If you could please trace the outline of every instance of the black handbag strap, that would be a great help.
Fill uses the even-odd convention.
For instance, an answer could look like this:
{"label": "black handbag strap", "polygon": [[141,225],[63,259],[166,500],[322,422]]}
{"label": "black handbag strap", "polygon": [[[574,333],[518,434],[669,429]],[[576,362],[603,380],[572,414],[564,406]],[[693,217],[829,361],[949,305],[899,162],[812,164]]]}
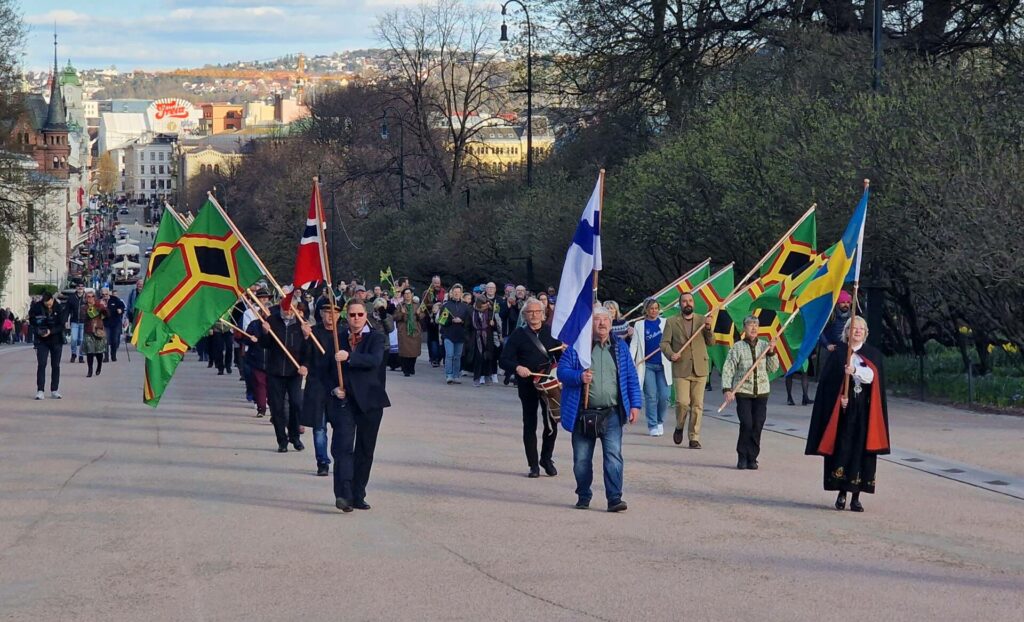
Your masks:
{"label": "black handbag strap", "polygon": [[530,340],[541,352],[550,362],[550,354],[540,341],[538,336],[533,330],[528,327],[524,327],[524,330],[528,336]]}

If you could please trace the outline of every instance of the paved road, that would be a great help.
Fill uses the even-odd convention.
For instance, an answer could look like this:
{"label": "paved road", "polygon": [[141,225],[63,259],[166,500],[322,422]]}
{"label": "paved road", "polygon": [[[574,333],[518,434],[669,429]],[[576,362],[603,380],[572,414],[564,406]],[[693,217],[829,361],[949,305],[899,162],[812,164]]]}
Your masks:
{"label": "paved road", "polygon": [[[103,375],[85,380],[81,366],[66,365],[62,401],[32,401],[33,352],[22,347],[0,349],[0,620],[1018,620],[1024,591],[1024,501],[885,461],[879,464],[879,494],[865,498],[866,514],[830,510],[831,496],[820,489],[821,460],[802,456],[803,440],[766,431],[759,472],[735,471],[735,424],[721,419],[706,419],[702,451],[674,447],[669,438],[649,439],[641,426],[630,429],[624,443],[628,513],[572,510],[571,446],[564,435],[558,441],[556,478],[526,479],[515,391],[502,387],[447,386],[423,363],[416,378],[389,376],[393,407],[386,412],[368,499],[372,510],[343,515],[334,509],[329,479],[314,477],[311,451],[277,455],[271,427],[240,402],[241,382],[210,374],[192,355],[184,362],[159,411],[140,405],[140,357],[104,366]],[[999,462],[985,464],[989,439],[1024,437],[1024,420],[941,414],[955,432],[957,453],[946,457],[998,471]],[[917,409],[894,403],[892,436],[899,447],[914,448],[918,422],[931,420]],[[807,413],[772,403],[779,422]],[[922,434],[933,449],[945,447],[931,430]]]}

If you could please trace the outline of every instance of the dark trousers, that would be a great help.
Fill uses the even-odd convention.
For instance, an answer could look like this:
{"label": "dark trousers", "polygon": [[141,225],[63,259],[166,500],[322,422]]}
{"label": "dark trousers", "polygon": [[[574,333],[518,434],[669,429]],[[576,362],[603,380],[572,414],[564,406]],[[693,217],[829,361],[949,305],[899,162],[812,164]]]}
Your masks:
{"label": "dark trousers", "polygon": [[357,501],[364,500],[374,457],[374,453],[383,413],[383,409],[362,410],[352,402],[350,406],[352,411],[356,429],[354,446],[352,487],[353,491],[353,499]]}
{"label": "dark trousers", "polygon": [[417,358],[415,357],[400,357],[401,364],[401,368],[404,374],[409,375],[415,375],[415,366]]}
{"label": "dark trousers", "polygon": [[[267,374],[268,398],[272,424],[273,424],[279,446],[285,446],[289,441],[294,442],[300,439],[298,417],[302,404],[301,376],[279,376]],[[288,401],[286,414],[285,410],[285,402],[286,396]]]}
{"label": "dark trousers", "polygon": [[224,349],[223,360],[224,368],[230,371],[233,363],[234,353],[234,340],[233,335],[230,331],[221,334],[222,345],[223,351]]}
{"label": "dark trousers", "polygon": [[[327,397],[327,421],[331,423],[332,433],[330,448],[330,454],[334,461],[333,485],[335,497],[353,500],[353,489],[356,423],[352,403],[345,400],[339,400],[332,395]],[[364,494],[366,482],[362,483]]]}
{"label": "dark trousers", "polygon": [[56,341],[41,340],[35,344],[37,359],[37,372],[36,377],[37,391],[43,391],[45,382],[45,374],[47,359],[49,356],[51,370],[50,391],[57,391],[59,387],[60,371],[60,361],[62,354],[62,344]]}
{"label": "dark trousers", "polygon": [[249,368],[249,376],[252,388],[253,399],[257,406],[258,413],[263,413],[267,410],[268,399],[267,395],[268,391],[267,380],[267,375],[265,371],[260,369]]}
{"label": "dark trousers", "polygon": [[541,401],[540,396],[531,381],[518,378],[518,393],[523,407],[523,442],[529,468],[538,467],[538,457],[536,432],[539,407],[544,431],[543,435],[540,460],[545,462],[551,460],[557,435],[557,427],[552,425],[546,404]]}
{"label": "dark trousers", "polygon": [[739,434],[737,444],[737,452],[740,457],[744,457],[749,460],[756,460],[760,451],[760,440],[762,431],[766,418],[767,396],[753,397],[736,396],[736,406],[739,423]]}
{"label": "dark trousers", "polygon": [[117,361],[116,357],[121,341],[121,326],[119,322],[116,326],[107,325],[106,328],[109,351],[109,356],[111,361]]}
{"label": "dark trousers", "polygon": [[219,371],[230,370],[232,364],[233,352],[233,339],[231,333],[215,333],[209,337],[209,347],[211,360]]}
{"label": "dark trousers", "polygon": [[427,330],[428,359],[432,363],[438,363],[444,360],[444,353],[442,345],[440,342],[438,330],[435,325],[430,325]]}
{"label": "dark trousers", "polygon": [[204,336],[197,341],[195,345],[195,349],[198,357],[200,361],[204,361],[208,360],[208,350],[209,340],[210,340],[208,336]]}

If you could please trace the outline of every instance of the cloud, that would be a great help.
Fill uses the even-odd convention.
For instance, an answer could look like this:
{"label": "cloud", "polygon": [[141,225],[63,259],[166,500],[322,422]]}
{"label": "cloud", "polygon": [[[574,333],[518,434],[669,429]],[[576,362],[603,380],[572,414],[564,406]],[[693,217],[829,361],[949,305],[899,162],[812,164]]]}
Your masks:
{"label": "cloud", "polygon": [[72,10],[65,10],[57,9],[41,14],[29,15],[25,16],[24,21],[30,25],[52,26],[55,24],[59,27],[66,27],[79,28],[89,23],[92,19],[90,15]]}

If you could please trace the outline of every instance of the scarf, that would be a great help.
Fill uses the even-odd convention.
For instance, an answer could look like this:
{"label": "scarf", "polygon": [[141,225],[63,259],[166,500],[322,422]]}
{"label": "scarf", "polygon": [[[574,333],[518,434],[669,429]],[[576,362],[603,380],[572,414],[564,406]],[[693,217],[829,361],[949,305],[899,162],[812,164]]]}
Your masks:
{"label": "scarf", "polygon": [[86,314],[89,319],[94,319],[101,315],[101,308],[97,305],[92,306],[86,306]]}
{"label": "scarf", "polygon": [[405,305],[406,309],[406,328],[408,336],[414,336],[416,328],[415,303],[408,303]]}
{"label": "scarf", "polygon": [[361,341],[363,333],[359,332],[361,333],[356,334],[350,333],[348,339],[351,351],[354,351]]}

